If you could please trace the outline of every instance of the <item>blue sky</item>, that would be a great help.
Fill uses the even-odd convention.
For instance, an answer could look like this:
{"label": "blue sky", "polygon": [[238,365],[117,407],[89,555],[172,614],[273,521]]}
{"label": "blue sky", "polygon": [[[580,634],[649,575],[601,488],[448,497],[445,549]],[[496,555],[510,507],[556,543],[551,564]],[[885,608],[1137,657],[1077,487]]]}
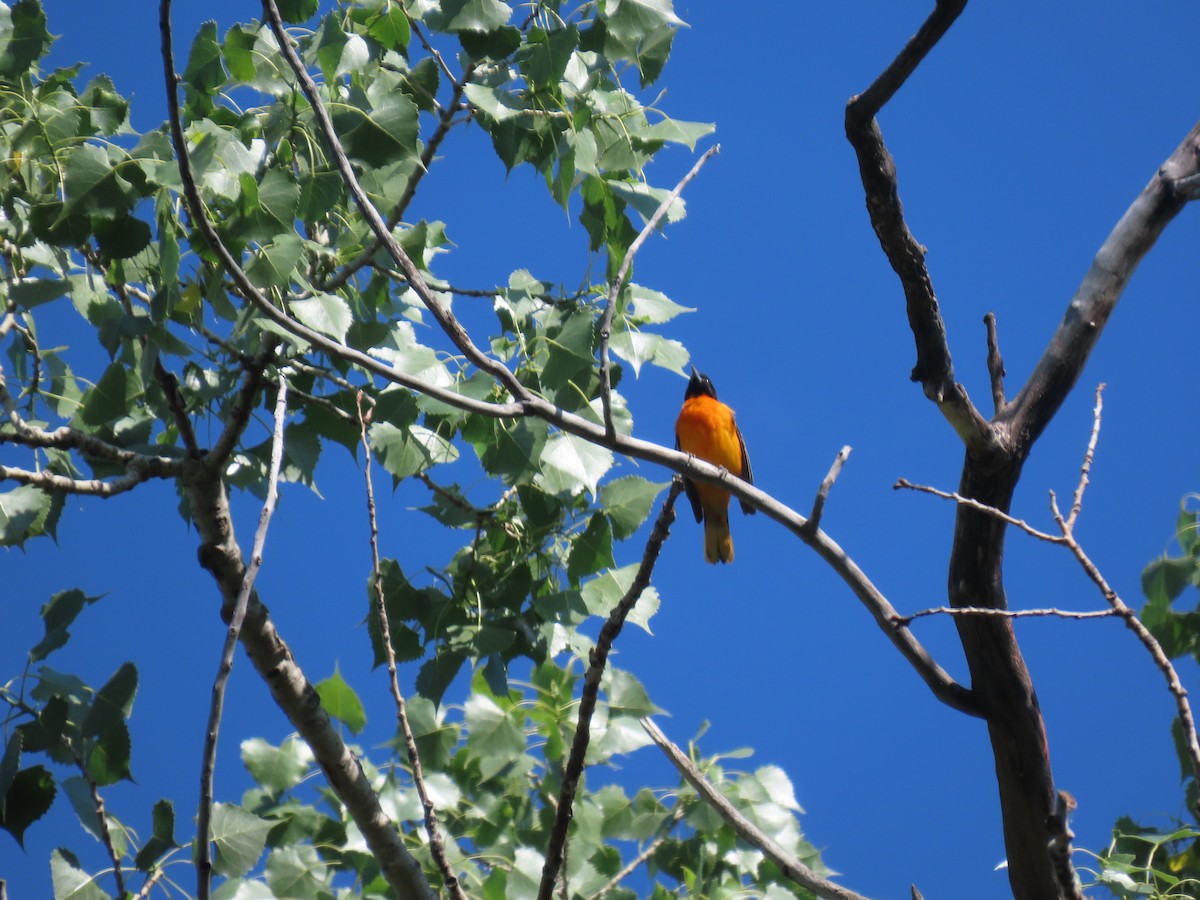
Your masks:
{"label": "blue sky", "polygon": [[[943,604],[952,506],[890,487],[900,477],[953,490],[961,467],[962,445],[908,375],[915,357],[900,290],[871,230],[841,117],[846,99],[872,81],[929,11],[930,3],[757,4],[733,17],[729,5],[682,1],[675,9],[687,23],[659,85],[672,117],[716,123],[722,151],[687,189],[688,217],[638,255],[636,279],[697,310],[672,328],[738,415],[760,487],[803,512],[840,446],[854,447],[822,523],[902,612]],[[679,743],[710,721],[705,750],[756,749],[745,765],[780,764],[793,778],[806,832],[847,886],[870,896],[902,897],[913,882],[929,897],[1009,897],[995,788],[984,726],[937,703],[847,590],[814,555],[768,520],[734,515],[735,565],[704,566],[700,528],[681,516],[654,575],[663,603],[650,636],[634,628],[621,637],[617,664],[635,673],[670,716],[659,723]],[[973,4],[881,117],[911,229],[926,247],[959,377],[980,409],[990,407],[982,315],[995,311],[1011,397],[1034,366],[1101,240],[1194,122],[1196,6],[1180,3]],[[142,684],[133,719],[135,786],[119,786],[109,804],[134,823],[158,796],[175,798],[181,833],[195,806],[200,734],[222,634],[214,585],[195,563],[195,538],[177,517],[170,487],[150,484],[129,498],[69,501],[58,543],[6,553],[5,625],[0,650],[10,676],[41,630],[37,610],[52,592],[76,585],[107,597],[75,625],[70,663],[99,683],[127,658],[140,660]],[[1077,536],[1123,598],[1139,606],[1141,568],[1166,548],[1180,497],[1199,488],[1193,382],[1199,312],[1196,211],[1185,209],[1135,275],[1075,391],[1031,455],[1013,512],[1048,530],[1047,490],[1072,491],[1090,428],[1094,385],[1107,382],[1103,430]],[[1016,625],[1044,709],[1057,783],[1077,796],[1077,846],[1101,849],[1120,814],[1161,822],[1184,812],[1168,728],[1174,706],[1147,654],[1118,623],[1037,620]],[[373,672],[362,620],[367,559],[358,470],[334,447],[317,473],[325,500],[289,487],[271,532],[259,589],[311,679],[340,670],[371,702],[380,735],[388,732],[384,675]],[[586,236],[528,171],[505,172],[479,130],[455,132],[411,212],[445,221],[455,249],[438,260],[438,273],[463,286],[492,287],[518,268],[574,285],[586,265]],[[88,60],[85,76],[107,71],[134,101],[134,126],[145,130],[163,119],[155,3],[47,3],[57,64]],[[1012,607],[1100,608],[1104,601],[1065,552],[1010,533],[1005,577]],[[242,659],[235,670],[217,785],[229,797],[244,789],[236,744],[257,734],[277,742],[291,730]],[[45,895],[49,847],[89,845],[61,802],[50,825],[30,830],[28,854],[0,840],[0,869],[13,897]],[[623,384],[640,437],[669,444],[685,381],[646,369]],[[423,489],[405,484],[385,505],[384,550],[412,563],[445,559],[444,545],[426,546]],[[176,2],[177,56],[202,18],[216,18],[220,31],[255,14],[255,3]],[[967,678],[952,623],[932,618],[914,629],[950,673]],[[653,784],[674,783],[667,761],[644,749],[629,771]],[[656,184],[673,185],[694,159],[675,148],[649,171]],[[242,505],[238,529],[248,547],[258,509]],[[626,544],[617,562],[639,559],[640,545]],[[619,471],[668,477],[624,461]]]}

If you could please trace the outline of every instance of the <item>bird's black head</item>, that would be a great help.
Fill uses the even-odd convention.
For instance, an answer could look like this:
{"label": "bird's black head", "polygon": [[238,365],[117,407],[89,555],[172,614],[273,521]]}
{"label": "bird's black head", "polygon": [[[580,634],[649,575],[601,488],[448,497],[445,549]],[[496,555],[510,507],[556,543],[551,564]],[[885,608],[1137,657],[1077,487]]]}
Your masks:
{"label": "bird's black head", "polygon": [[685,392],[685,400],[701,396],[709,396],[716,400],[717,394],[712,382],[707,375],[699,373],[693,365],[691,372],[691,376]]}

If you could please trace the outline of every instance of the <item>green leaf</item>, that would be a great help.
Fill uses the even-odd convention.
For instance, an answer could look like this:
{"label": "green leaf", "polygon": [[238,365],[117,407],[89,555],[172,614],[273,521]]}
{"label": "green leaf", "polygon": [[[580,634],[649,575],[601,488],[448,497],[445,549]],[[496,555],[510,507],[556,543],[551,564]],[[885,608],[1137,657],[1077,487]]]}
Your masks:
{"label": "green leaf", "polygon": [[632,366],[636,375],[640,375],[641,366],[648,362],[670,371],[680,374],[686,374],[685,369],[690,359],[689,353],[680,342],[655,334],[626,329],[612,334],[610,341],[610,347],[614,354]]}
{"label": "green leaf", "polygon": [[568,576],[574,585],[583,577],[615,564],[612,551],[613,535],[610,520],[601,513],[592,516],[585,531],[572,542],[567,568]]}
{"label": "green leaf", "polygon": [[123,780],[133,780],[130,772],[131,752],[131,740],[127,725],[123,721],[109,727],[91,747],[87,757],[87,771],[90,778],[99,786],[111,785]]}
{"label": "green leaf", "polygon": [[256,72],[254,52],[258,35],[256,31],[248,29],[240,24],[235,24],[227,30],[222,47],[225,63],[232,77],[241,82],[250,82],[254,79]]}
{"label": "green leaf", "polygon": [[[389,4],[372,12],[367,22],[367,32],[387,50],[399,50],[403,52],[411,38],[411,29],[403,8],[398,4]],[[425,58],[432,63],[432,58]]]}
{"label": "green leaf", "polygon": [[389,473],[398,480],[408,477],[424,470],[435,464],[451,462],[458,458],[458,450],[447,440],[428,428],[414,424],[405,429],[398,428],[386,422],[375,422],[369,427],[368,438],[371,448]]}
{"label": "green leaf", "polygon": [[152,236],[150,226],[142,220],[130,215],[123,215],[113,218],[96,218],[94,226],[94,233],[101,253],[109,259],[129,259],[144,250],[150,243]]}
{"label": "green leaf", "polygon": [[128,116],[129,102],[117,92],[111,78],[102,74],[93,79],[88,85],[80,97],[80,103],[87,108],[89,117],[94,128],[103,136],[110,136],[117,132],[125,122]]}
{"label": "green leaf", "polygon": [[287,739],[277,748],[261,738],[252,738],[243,741],[240,748],[243,764],[258,784],[274,794],[279,794],[299,784],[308,772],[313,762],[312,752],[304,741],[297,739]]}
{"label": "green leaf", "polygon": [[67,292],[70,283],[64,279],[29,277],[21,280],[11,286],[9,296],[18,308],[29,310],[62,296]]}
{"label": "green leaf", "polygon": [[214,805],[211,823],[211,839],[215,845],[214,870],[226,877],[236,877],[246,874],[255,864],[262,854],[267,835],[273,824],[235,805],[219,803]]}
{"label": "green leaf", "polygon": [[153,828],[151,837],[142,847],[136,855],[135,864],[140,871],[148,872],[156,861],[166,853],[178,846],[174,836],[174,811],[170,801],[164,799],[159,801],[153,806],[152,816]]}
{"label": "green leaf", "polygon": [[676,303],[660,292],[637,284],[631,284],[629,288],[631,313],[639,324],[661,324],[671,320],[681,313],[694,312],[695,308],[686,307]]}
{"label": "green leaf", "polygon": [[56,789],[53,777],[43,766],[38,765],[16,772],[3,799],[3,809],[0,813],[0,827],[9,832],[23,849],[23,834],[31,824],[41,818],[49,809],[55,797]]}
{"label": "green leaf", "polygon": [[87,780],[81,776],[74,776],[63,781],[62,786],[81,826],[97,840],[103,840],[103,831],[95,800],[92,795],[92,789]]}
{"label": "green leaf", "polygon": [[500,61],[508,57],[521,46],[522,34],[517,27],[505,26],[492,31],[484,32],[464,30],[459,32],[459,39],[463,48],[472,59],[477,61],[488,59]]}
{"label": "green leaf", "polygon": [[380,99],[380,104],[369,113],[351,106],[339,106],[333,114],[333,119],[348,155],[370,168],[380,168],[388,164],[416,156],[418,152],[418,108],[404,92],[396,91]]}
{"label": "green leaf", "polygon": [[30,485],[21,485],[9,491],[0,493],[0,546],[22,546],[28,538],[37,536],[41,533],[38,523],[44,521],[51,510],[51,497],[39,489]]}
{"label": "green leaf", "polygon": [[[304,251],[304,243],[302,238],[294,232],[287,232],[276,237],[274,241],[264,246],[260,253],[256,254],[247,268],[246,274],[260,291],[275,287],[284,288],[290,284]],[[293,301],[293,310],[297,304],[312,304],[316,298],[312,300]]]}
{"label": "green leaf", "polygon": [[97,596],[88,596],[76,588],[54,594],[42,608],[40,613],[44,623],[45,636],[29,653],[30,662],[40,662],[52,652],[65,644],[69,637],[68,628],[86,605],[90,605],[101,598]]}
{"label": "green leaf", "polygon": [[548,358],[542,373],[543,383],[552,388],[556,388],[576,379],[583,371],[589,370],[594,364],[595,327],[590,307],[564,315],[561,326],[554,328],[554,317],[547,323],[550,334],[547,338],[549,346]]}
{"label": "green leaf", "polygon": [[[581,597],[589,613],[601,617],[606,617],[631,587],[639,565],[635,563],[618,569],[612,569],[585,583],[581,591]],[[652,586],[646,586],[626,621],[638,625],[649,633],[648,621],[657,610],[660,602],[657,592]]]}
{"label": "green leaf", "polygon": [[60,848],[51,852],[50,867],[54,900],[110,900],[109,896],[96,883],[96,879],[82,869],[77,859],[67,850]]}
{"label": "green leaf", "polygon": [[564,28],[560,28],[547,32],[540,28],[529,29],[526,44],[517,55],[517,62],[522,72],[531,85],[549,88],[555,87],[562,78],[567,65],[579,43],[579,31],[573,23]]}
{"label": "green leaf", "polygon": [[96,384],[83,393],[78,419],[86,425],[95,427],[109,424],[130,414],[136,400],[142,395],[142,386],[136,372],[132,370],[123,362],[117,361],[109,366]]}
{"label": "green leaf", "polygon": [[328,883],[328,866],[322,861],[315,848],[310,845],[293,845],[272,849],[267,861],[265,874],[272,896],[291,898],[298,900],[325,900],[332,896]]}
{"label": "green leaf", "polygon": [[279,0],[278,6],[282,19],[286,22],[296,24],[303,23],[316,14],[319,7],[319,0]]}
{"label": "green leaf", "polygon": [[333,675],[317,684],[316,689],[321,699],[322,705],[330,716],[346,725],[353,734],[359,734],[365,726],[367,719],[363,705],[357,695],[341,675],[339,669],[336,665]]}
{"label": "green leaf", "polygon": [[446,32],[468,31],[489,32],[506,25],[512,13],[511,7],[499,0],[442,0],[440,5],[442,14],[438,29]]}
{"label": "green leaf", "polygon": [[1176,524],[1176,539],[1185,554],[1195,556],[1200,550],[1200,513],[1188,509],[1186,497],[1182,504]]}
{"label": "green leaf", "polygon": [[23,734],[20,730],[11,732],[8,736],[3,755],[0,759],[0,819],[4,815],[7,794],[13,783],[20,766],[20,761],[23,744]]}
{"label": "green leaf", "polygon": [[48,49],[52,39],[46,27],[46,17],[41,5],[35,0],[17,0],[0,20],[0,78],[12,83],[17,82],[36,60],[40,59]]}
{"label": "green leaf", "polygon": [[202,24],[193,41],[182,80],[191,90],[201,95],[215,94],[218,89],[227,79],[222,66],[220,46],[217,41],[217,30],[216,23],[210,20]]}
{"label": "green leaf", "polygon": [[620,669],[610,668],[606,670],[606,676],[603,686],[607,696],[611,717],[618,714],[634,717],[642,717],[661,714],[662,710],[657,707],[651,702],[645,689],[638,679],[628,672]]}
{"label": "green leaf", "polygon": [[340,342],[344,342],[348,331],[353,321],[353,317],[348,304],[342,297],[334,294],[319,293],[307,299],[291,301],[289,305],[296,319],[313,330],[331,337]]}
{"label": "green leaf", "polygon": [[541,472],[537,482],[550,493],[565,493],[574,495],[586,489],[595,497],[599,480],[611,467],[614,460],[612,452],[606,448],[564,432],[556,432],[548,438],[540,456]]}
{"label": "green leaf", "polygon": [[440,704],[446,690],[457,675],[465,659],[462,654],[451,651],[438,652],[436,657],[425,662],[421,667],[416,680],[416,687],[420,695],[431,701],[435,706]]}
{"label": "green leaf", "polygon": [[600,501],[604,511],[612,520],[614,536],[621,541],[627,539],[646,521],[659,494],[667,487],[669,483],[654,483],[640,476],[630,475],[609,482],[600,489]]}
{"label": "green leaf", "polygon": [[477,759],[480,769],[480,780],[485,782],[504,769],[525,752],[526,738],[522,728],[490,698],[482,694],[473,694],[465,704],[464,715],[468,733],[466,747],[468,752]]}
{"label": "green leaf", "polygon": [[111,729],[122,724],[129,716],[137,689],[138,680],[136,667],[130,662],[126,662],[110,678],[96,695],[81,725],[81,732],[84,737],[101,737]]}
{"label": "green leaf", "polygon": [[1177,598],[1192,581],[1200,564],[1196,558],[1172,558],[1164,556],[1148,565],[1142,574],[1142,589],[1147,598],[1153,601],[1171,601]]}

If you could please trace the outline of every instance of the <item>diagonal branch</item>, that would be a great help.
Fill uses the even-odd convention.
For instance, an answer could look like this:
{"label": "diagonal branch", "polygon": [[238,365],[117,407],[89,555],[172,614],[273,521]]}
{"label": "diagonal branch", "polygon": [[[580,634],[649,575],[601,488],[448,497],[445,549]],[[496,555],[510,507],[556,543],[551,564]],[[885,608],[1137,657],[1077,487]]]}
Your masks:
{"label": "diagonal branch", "polygon": [[836,884],[821,876],[788,853],[746,818],[709,782],[698,768],[675,744],[670,741],[648,716],[640,720],[642,727],[704,801],[714,809],[734,830],[740,838],[759,850],[779,868],[783,875],[823,900],[867,900],[864,896]]}
{"label": "diagonal branch", "polygon": [[281,374],[274,414],[274,424],[267,492],[254,540],[251,561],[245,572],[229,619],[227,631],[213,688],[202,757],[200,802],[197,818],[197,897],[206,900],[210,896],[212,871],[209,836],[213,801],[213,787],[218,737],[227,684],[233,668],[234,654],[241,631],[254,582],[260,566],[268,528],[278,495],[278,482],[282,459],[287,401],[287,381]]}
{"label": "diagonal branch", "polygon": [[1030,446],[1046,427],[1074,385],[1132,274],[1167,226],[1194,195],[1188,187],[1189,180],[1200,176],[1200,123],[1196,124],[1156,172],[1101,245],[1055,332],[1024,387],[1013,400],[1005,417],[1012,434],[1023,435]]}
{"label": "diagonal branch", "polygon": [[317,123],[335,160],[338,170],[371,230],[404,274],[412,288],[449,337],[472,364],[496,378],[516,400],[525,397],[529,393],[508,368],[478,348],[450,310],[432,292],[418,269],[401,246],[362,188],[337,135],[317,86],[297,54],[287,33],[274,0],[263,0],[263,11],[283,54],[311,105]]}
{"label": "diagonal branch", "polygon": [[547,847],[538,896],[539,900],[550,900],[563,862],[568,828],[572,820],[575,796],[591,737],[590,726],[609,653],[627,618],[649,583],[652,571],[675,518],[674,504],[683,487],[682,479],[675,478],[645,547],[641,564],[629,588],[610,613],[589,656],[589,666],[585,675],[579,706],[576,730],[562,777],[562,784],[553,827]]}
{"label": "diagonal branch", "polygon": [[691,180],[695,177],[710,157],[720,152],[720,144],[715,144],[707,150],[667,196],[663,200],[629,247],[609,288],[606,304],[601,323],[599,348],[602,408],[606,434],[611,438],[616,434],[612,417],[611,396],[611,380],[609,346],[613,318],[618,299],[624,287],[633,263],[634,257]]}

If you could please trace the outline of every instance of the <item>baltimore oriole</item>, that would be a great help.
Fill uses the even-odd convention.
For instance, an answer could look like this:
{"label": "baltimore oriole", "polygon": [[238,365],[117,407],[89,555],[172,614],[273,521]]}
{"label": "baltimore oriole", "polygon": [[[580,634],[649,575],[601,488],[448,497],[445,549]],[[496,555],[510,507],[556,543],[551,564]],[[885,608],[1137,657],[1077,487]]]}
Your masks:
{"label": "baltimore oriole", "polygon": [[[733,410],[719,400],[711,380],[693,367],[681,411],[676,424],[676,449],[707,461],[737,475],[747,482],[753,483],[751,466],[742,436],[736,424]],[[703,520],[705,528],[705,558],[708,563],[733,562],[734,553],[728,518],[728,512],[731,496],[729,492],[713,484],[697,483],[685,478],[684,485],[698,523]],[[744,514],[753,514],[757,511],[743,501],[740,505]]]}

